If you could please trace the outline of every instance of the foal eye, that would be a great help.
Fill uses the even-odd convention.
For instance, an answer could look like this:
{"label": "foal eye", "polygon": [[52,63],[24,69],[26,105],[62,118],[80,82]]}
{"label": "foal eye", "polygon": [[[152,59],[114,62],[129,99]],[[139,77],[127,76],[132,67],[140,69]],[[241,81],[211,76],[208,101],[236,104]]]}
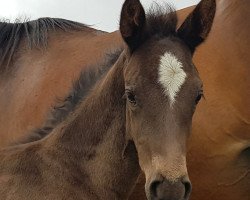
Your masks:
{"label": "foal eye", "polygon": [[126,91],[126,94],[125,92],[127,99],[131,104],[136,105],[136,99],[134,94],[130,91]]}
{"label": "foal eye", "polygon": [[196,98],[195,103],[198,104],[198,103],[203,96],[203,91],[202,90],[200,91],[199,92]]}

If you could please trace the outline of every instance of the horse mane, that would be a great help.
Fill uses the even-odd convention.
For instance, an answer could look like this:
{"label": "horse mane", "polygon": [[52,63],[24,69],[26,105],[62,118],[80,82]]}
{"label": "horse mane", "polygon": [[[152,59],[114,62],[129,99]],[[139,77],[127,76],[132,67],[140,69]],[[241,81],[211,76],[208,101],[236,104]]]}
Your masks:
{"label": "horse mane", "polygon": [[14,144],[23,144],[39,140],[45,137],[59,124],[64,121],[69,114],[74,111],[77,106],[82,102],[89,93],[91,89],[108,71],[114,64],[117,60],[123,50],[122,48],[116,50],[112,53],[108,53],[105,57],[105,59],[103,63],[93,66],[88,66],[88,69],[82,71],[78,79],[73,84],[73,86],[69,94],[62,100],[58,99],[56,106],[54,106],[50,112],[48,117],[46,121],[42,127],[37,129],[33,131],[26,137]]}
{"label": "horse mane", "polygon": [[20,20],[16,20],[13,24],[5,20],[0,21],[0,73],[3,73],[7,71],[10,71],[9,66],[14,54],[23,38],[27,39],[26,41],[27,45],[30,49],[35,48],[41,49],[46,48],[47,45],[49,32],[59,30],[68,31],[72,30],[77,31],[83,30],[90,27],[83,24],[76,22],[64,19],[56,18],[39,18],[39,19],[31,21],[20,22]]}

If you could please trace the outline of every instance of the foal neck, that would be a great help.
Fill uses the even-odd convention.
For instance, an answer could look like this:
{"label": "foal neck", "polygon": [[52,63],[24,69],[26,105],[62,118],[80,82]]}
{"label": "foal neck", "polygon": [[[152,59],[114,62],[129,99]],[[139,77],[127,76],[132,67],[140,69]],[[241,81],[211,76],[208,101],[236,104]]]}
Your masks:
{"label": "foal neck", "polygon": [[85,101],[81,103],[74,113],[62,125],[55,129],[47,141],[49,147],[62,153],[64,159],[69,159],[78,164],[85,174],[88,174],[88,188],[91,188],[91,192],[97,195],[101,199],[126,199],[130,193],[134,185],[139,174],[139,168],[136,150],[134,144],[126,141],[125,115],[126,105],[122,97],[124,93],[124,89],[123,68],[125,60],[122,54],[115,65],[111,69],[108,73],[96,86],[93,91]]}

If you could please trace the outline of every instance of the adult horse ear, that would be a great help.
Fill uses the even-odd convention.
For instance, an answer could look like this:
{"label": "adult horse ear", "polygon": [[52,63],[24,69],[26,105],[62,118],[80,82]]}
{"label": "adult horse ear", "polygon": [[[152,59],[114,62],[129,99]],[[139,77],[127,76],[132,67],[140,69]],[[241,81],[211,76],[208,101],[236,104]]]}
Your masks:
{"label": "adult horse ear", "polygon": [[139,46],[143,39],[143,31],[145,24],[146,19],[145,12],[142,5],[139,0],[126,0],[123,5],[120,18],[120,32],[122,37],[127,44],[131,52],[137,48]]}
{"label": "adult horse ear", "polygon": [[216,0],[201,0],[201,1],[196,7],[193,11],[186,19],[177,31],[178,36],[187,44],[193,54],[195,50],[195,48],[203,42],[207,37],[209,33],[212,26],[213,20],[215,15],[216,7]]}

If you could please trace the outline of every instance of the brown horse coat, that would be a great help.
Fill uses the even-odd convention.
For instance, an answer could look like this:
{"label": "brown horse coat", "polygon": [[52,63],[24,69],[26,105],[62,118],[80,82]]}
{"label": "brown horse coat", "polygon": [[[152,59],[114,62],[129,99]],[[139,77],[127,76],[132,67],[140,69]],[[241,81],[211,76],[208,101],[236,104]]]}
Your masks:
{"label": "brown horse coat", "polygon": [[66,32],[62,30],[58,30],[55,32],[51,31],[48,40],[46,51],[35,48],[31,49],[27,48],[25,39],[20,41],[18,51],[15,55],[15,61],[10,65],[12,73],[7,76],[0,76],[0,113],[0,125],[1,135],[0,146],[3,147],[11,143],[15,142],[17,138],[20,138],[37,127],[40,127],[45,120],[52,106],[56,104],[57,98],[61,99],[68,94],[74,80],[78,78],[80,72],[89,66],[96,65],[98,61],[103,60],[107,53],[112,52],[123,45],[116,33],[107,34],[84,26],[82,31],[69,30]]}
{"label": "brown horse coat", "polygon": [[[250,177],[249,172],[249,148],[250,144],[249,125],[249,72],[249,65],[250,61],[248,55],[250,43],[249,37],[250,27],[248,13],[250,6],[248,1],[224,0],[218,0],[218,7],[214,26],[207,42],[198,49],[195,55],[195,62],[204,84],[204,88],[206,100],[202,100],[196,111],[193,127],[193,136],[190,142],[190,150],[188,156],[189,171],[193,185],[192,199],[197,200],[203,199],[230,200],[240,199],[247,200],[249,196]],[[24,41],[23,41],[17,54],[17,59],[13,64],[18,71],[7,78],[1,77],[0,86],[0,108],[1,146],[5,146],[19,138],[34,128],[41,126],[45,120],[51,105],[55,104],[55,97],[63,98],[67,94],[72,82],[82,68],[99,60],[109,51],[121,45],[120,35],[116,33],[102,33],[89,29],[89,33],[81,32],[74,32],[67,34],[62,31],[50,34],[47,51],[42,54],[39,50],[26,51]],[[181,11],[185,15],[191,9]],[[67,59],[58,59],[58,55]],[[48,75],[53,73],[53,77]]]}
{"label": "brown horse coat", "polygon": [[[120,20],[120,30],[125,46],[117,61],[107,69],[97,69],[105,71],[85,99],[79,99],[76,107],[61,123],[54,127],[48,135],[42,139],[14,146],[0,150],[0,198],[13,200],[22,199],[38,200],[83,199],[128,199],[139,175],[139,168],[143,171],[146,177],[145,192],[149,200],[165,199],[188,200],[191,192],[191,185],[188,175],[186,163],[186,146],[190,133],[194,111],[203,94],[203,86],[197,70],[192,61],[192,56],[197,46],[204,42],[210,31],[216,10],[216,0],[202,0],[177,30],[177,13],[170,7],[163,8],[157,7],[146,14],[139,0],[125,0],[122,8]],[[41,19],[37,22],[0,26],[3,31],[0,42],[7,45],[2,47],[2,63],[5,64],[5,77],[16,71],[7,71],[16,45],[20,42],[18,37],[26,33],[28,40],[34,30],[33,23],[39,26],[39,35],[44,35],[40,39],[44,38],[51,27],[64,28],[70,23],[64,20],[51,19]],[[12,28],[11,34],[16,37],[8,39],[9,28]],[[6,63],[5,57],[8,51],[10,56]],[[33,32],[33,46],[35,38]]]}
{"label": "brown horse coat", "polygon": [[[188,164],[190,176],[193,185],[193,189],[191,197],[192,200],[248,200],[250,197],[249,191],[250,185],[250,111],[249,107],[250,91],[250,77],[249,79],[250,69],[249,65],[250,61],[249,53],[250,41],[250,22],[249,17],[250,1],[224,0],[218,0],[215,20],[211,32],[207,41],[202,45],[198,49],[194,56],[194,61],[198,68],[199,73],[203,81],[205,97],[198,106],[193,121],[193,126],[191,139],[189,143]],[[131,199],[142,199],[143,193],[142,186],[138,185]],[[194,7],[179,10],[180,19],[184,19],[185,17]],[[140,181],[143,182],[143,176]]]}

